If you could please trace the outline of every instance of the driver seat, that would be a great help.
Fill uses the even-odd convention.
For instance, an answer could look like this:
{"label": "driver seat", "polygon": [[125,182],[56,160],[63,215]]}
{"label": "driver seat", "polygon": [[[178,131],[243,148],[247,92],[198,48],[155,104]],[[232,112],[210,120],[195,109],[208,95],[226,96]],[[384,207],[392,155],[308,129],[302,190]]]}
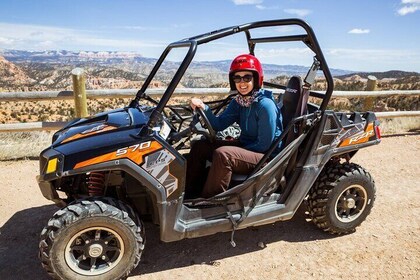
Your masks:
{"label": "driver seat", "polygon": [[[289,80],[286,87],[284,94],[279,96],[277,100],[278,104],[276,105],[280,108],[283,119],[283,129],[286,129],[288,125],[294,118],[307,114],[307,104],[309,95],[309,91],[303,91],[303,85],[301,76],[292,76]],[[281,150],[282,150],[300,135],[301,131],[293,127],[289,131],[285,139],[282,143]],[[236,174],[232,174],[231,180],[229,188],[231,188],[245,181],[248,177],[248,175]],[[288,166],[294,166],[297,157],[297,153],[294,153],[291,157],[289,161]],[[273,145],[277,145],[276,141],[273,141],[272,146],[268,149],[271,150]],[[286,174],[288,174],[290,168],[287,168]],[[257,164],[256,168],[259,168],[260,164]],[[255,170],[249,174],[254,174],[256,170]],[[285,133],[284,131],[281,133]]]}

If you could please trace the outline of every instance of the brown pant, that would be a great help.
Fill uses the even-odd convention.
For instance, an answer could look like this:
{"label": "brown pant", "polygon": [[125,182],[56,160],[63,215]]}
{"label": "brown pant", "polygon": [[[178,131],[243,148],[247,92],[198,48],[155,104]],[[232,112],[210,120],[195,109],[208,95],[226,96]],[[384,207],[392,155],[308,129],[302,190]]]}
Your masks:
{"label": "brown pant", "polygon": [[[232,173],[241,174],[249,174],[254,168],[264,154],[250,151],[240,147],[239,141],[229,141],[217,140],[213,143],[206,141],[198,141],[193,143],[187,163],[187,169],[186,192],[191,196],[200,196],[201,186],[205,185],[201,193],[201,197],[208,198],[227,190],[231,179]],[[211,161],[212,163],[207,176],[206,161]]]}

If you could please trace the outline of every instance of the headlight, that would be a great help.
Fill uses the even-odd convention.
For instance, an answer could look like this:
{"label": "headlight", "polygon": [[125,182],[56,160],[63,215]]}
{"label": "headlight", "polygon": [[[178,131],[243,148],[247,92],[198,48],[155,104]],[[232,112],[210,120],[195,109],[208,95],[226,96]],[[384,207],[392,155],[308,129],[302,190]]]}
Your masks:
{"label": "headlight", "polygon": [[54,159],[50,159],[48,162],[46,173],[48,174],[56,171],[57,170],[57,166],[58,158],[52,158]]}

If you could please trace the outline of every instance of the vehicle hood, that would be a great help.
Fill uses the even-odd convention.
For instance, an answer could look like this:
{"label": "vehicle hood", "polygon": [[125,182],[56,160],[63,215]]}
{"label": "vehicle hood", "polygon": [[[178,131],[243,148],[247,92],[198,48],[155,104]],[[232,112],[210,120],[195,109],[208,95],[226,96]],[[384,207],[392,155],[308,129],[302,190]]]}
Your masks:
{"label": "vehicle hood", "polygon": [[142,126],[146,125],[149,118],[150,112],[148,111],[142,111],[137,108],[123,108],[98,114],[88,118],[76,119],[60,130],[55,133],[52,140],[52,145],[56,146],[91,137],[114,132],[117,130],[123,130]]}

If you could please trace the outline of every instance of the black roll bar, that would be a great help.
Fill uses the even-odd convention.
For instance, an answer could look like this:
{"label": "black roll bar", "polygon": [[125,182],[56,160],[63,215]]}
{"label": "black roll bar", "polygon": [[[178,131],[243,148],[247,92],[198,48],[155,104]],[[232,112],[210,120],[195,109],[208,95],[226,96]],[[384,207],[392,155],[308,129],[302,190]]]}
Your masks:
{"label": "black roll bar", "polygon": [[[151,116],[149,122],[149,127],[153,127],[159,119],[162,112],[167,103],[192,60],[196,52],[197,46],[203,44],[225,37],[241,32],[245,33],[250,54],[254,54],[255,45],[261,43],[283,42],[294,41],[301,41],[305,44],[315,53],[315,57],[320,64],[321,69],[327,82],[327,88],[325,94],[317,92],[310,92],[312,96],[318,97],[323,99],[320,108],[321,112],[325,110],[333,92],[333,79],[316,37],[311,27],[304,21],[300,19],[281,19],[279,20],[273,20],[254,22],[241,25],[224,28],[185,39],[172,43],[166,48],[158,60],[141,88],[137,93],[135,99],[131,102],[130,106],[134,106],[145,93],[147,88],[170,51],[174,48],[190,47],[180,66],[165,92]],[[253,29],[264,27],[284,26],[285,25],[297,25],[303,28],[307,34],[303,34],[287,36],[264,37],[260,38],[252,38],[249,31]]]}
{"label": "black roll bar", "polygon": [[[168,51],[165,56],[165,58],[170,49],[174,48],[187,47],[189,46],[189,49],[185,57],[170,83],[164,93],[161,99],[156,107],[152,113],[149,120],[148,125],[150,128],[154,127],[161,117],[163,110],[173,93],[188,67],[192,60],[196,52],[197,48],[197,41],[187,41],[185,42],[176,42],[169,45],[167,49]],[[154,73],[155,75],[158,69]],[[145,83],[142,88],[144,87],[146,83]],[[164,62],[162,60],[160,63]],[[148,82],[150,83],[151,79]]]}
{"label": "black roll bar", "polygon": [[307,35],[294,35],[290,36],[279,36],[273,37],[255,38],[250,40],[251,42],[255,44],[258,43],[263,43],[282,42],[300,41],[304,41],[307,39]]}

